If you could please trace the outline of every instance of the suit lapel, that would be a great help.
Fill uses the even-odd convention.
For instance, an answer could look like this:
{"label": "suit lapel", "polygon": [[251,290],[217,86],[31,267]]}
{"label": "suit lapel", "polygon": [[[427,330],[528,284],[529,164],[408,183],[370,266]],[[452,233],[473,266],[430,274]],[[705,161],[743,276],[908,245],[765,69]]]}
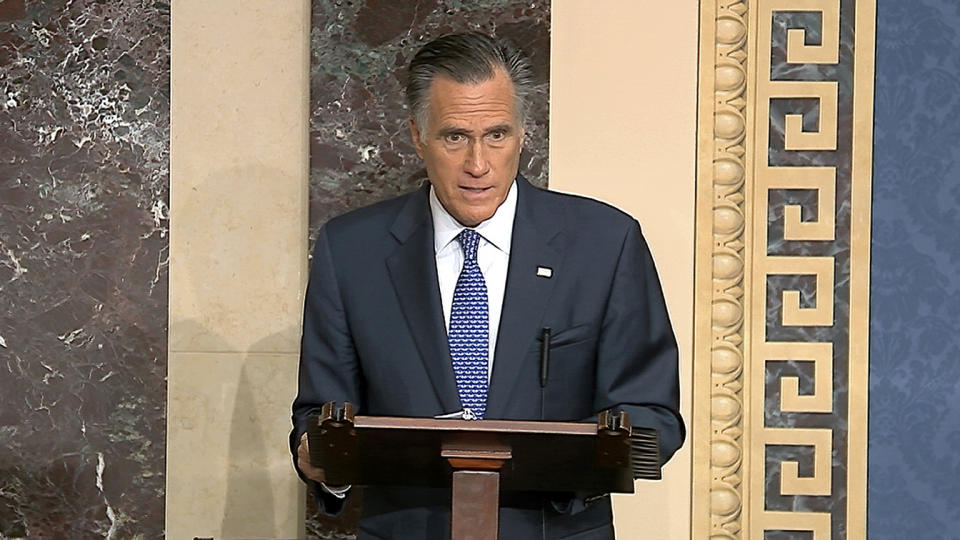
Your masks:
{"label": "suit lapel", "polygon": [[497,418],[502,416],[510,393],[517,381],[519,371],[529,349],[540,329],[545,309],[556,279],[537,276],[537,268],[541,266],[551,268],[554,275],[562,270],[563,248],[559,239],[561,217],[550,213],[541,203],[545,194],[527,183],[522,177],[518,177],[518,197],[503,305],[495,353],[494,367],[488,392],[487,418]]}
{"label": "suit lapel", "polygon": [[433,230],[425,187],[413,195],[401,211],[390,231],[401,244],[387,260],[387,265],[400,305],[425,367],[444,412],[455,412],[461,408],[447,342],[437,277],[433,240]]}

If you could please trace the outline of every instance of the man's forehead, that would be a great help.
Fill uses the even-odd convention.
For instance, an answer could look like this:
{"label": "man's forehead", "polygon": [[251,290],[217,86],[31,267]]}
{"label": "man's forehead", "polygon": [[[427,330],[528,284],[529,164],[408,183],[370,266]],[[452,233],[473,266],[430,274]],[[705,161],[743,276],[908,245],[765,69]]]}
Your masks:
{"label": "man's forehead", "polygon": [[430,98],[431,104],[435,103],[441,105],[451,102],[492,101],[501,101],[513,105],[514,95],[514,90],[512,82],[507,74],[503,70],[497,69],[492,77],[481,81],[461,83],[451,77],[441,74],[436,75],[431,82],[430,91]]}

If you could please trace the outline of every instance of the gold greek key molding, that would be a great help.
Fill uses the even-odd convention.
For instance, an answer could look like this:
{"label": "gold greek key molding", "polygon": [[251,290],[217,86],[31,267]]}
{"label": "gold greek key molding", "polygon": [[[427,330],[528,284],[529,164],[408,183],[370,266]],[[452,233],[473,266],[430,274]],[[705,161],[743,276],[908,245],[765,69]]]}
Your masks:
{"label": "gold greek key molding", "polygon": [[813,364],[814,380],[814,390],[812,394],[801,395],[799,388],[799,378],[794,376],[785,376],[780,379],[780,410],[787,412],[808,412],[829,413],[833,411],[833,343],[778,342],[766,341],[754,352],[760,357],[773,361],[809,362]]}
{"label": "gold greek key molding", "polygon": [[[801,206],[788,204],[784,208],[784,239],[790,241],[812,240],[835,241],[836,189],[836,170],[832,167],[764,167],[763,172],[757,179],[760,189],[765,192],[772,189],[809,189],[817,191],[817,216],[815,220],[801,221]],[[788,122],[786,127],[788,138],[790,126]],[[792,116],[788,114],[787,121]],[[836,145],[834,132],[834,147]]]}
{"label": "gold greek key molding", "polygon": [[[870,181],[875,0],[701,0],[701,14],[695,305],[692,538],[763,539],[768,532],[812,534],[814,539],[865,538],[866,468],[867,332],[868,328]],[[846,501],[846,512],[837,515],[827,503],[832,496]],[[841,3],[855,16],[855,20],[841,21]]]}
{"label": "gold greek key molding", "polygon": [[[754,441],[751,454],[753,475],[750,479],[753,536],[761,538],[766,531],[788,530],[812,532],[815,539],[830,538],[832,526],[830,513],[774,511],[766,507],[767,490],[775,490],[774,496],[832,496],[832,428],[767,427],[766,420],[768,403],[766,381],[769,362],[800,356],[804,348],[830,346],[830,343],[796,341],[776,343],[779,354],[768,356],[772,351],[767,335],[769,297],[767,293],[768,276],[814,276],[815,282],[814,307],[801,307],[801,291],[783,289],[780,300],[780,327],[832,327],[836,324],[844,326],[847,321],[837,321],[834,302],[835,258],[831,256],[773,255],[769,253],[769,193],[779,189],[815,189],[817,196],[818,215],[815,221],[803,223],[799,205],[784,206],[782,221],[784,240],[833,242],[837,239],[836,220],[837,173],[835,166],[775,166],[770,164],[772,148],[770,129],[775,119],[770,107],[774,99],[815,99],[818,105],[817,130],[803,131],[803,115],[787,113],[783,118],[783,150],[788,151],[817,150],[835,152],[838,148],[839,84],[835,81],[804,80],[798,81],[773,80],[771,67],[773,20],[775,12],[818,12],[822,19],[821,46],[805,46],[805,30],[787,29],[786,64],[800,62],[836,65],[839,61],[840,27],[839,2],[821,1],[760,0],[757,4],[757,26],[756,133],[753,150],[758,157],[755,171],[758,188],[753,207],[755,220],[753,260],[756,278],[751,297],[755,315],[750,321],[754,356],[751,360],[750,414],[755,420]],[[767,468],[778,466],[768,462],[767,450],[771,445],[813,449],[813,476],[800,476],[798,461],[784,460],[779,463],[780,486],[770,485]],[[778,396],[777,405],[789,404],[790,410],[780,409],[776,412],[811,413],[832,411],[832,392],[826,404],[823,396],[799,400],[799,377],[780,378],[780,389],[786,387],[791,393]]]}
{"label": "gold greek key molding", "polygon": [[[816,280],[816,306],[811,308],[801,308],[800,291],[787,289],[782,292],[781,325],[786,326],[832,326],[834,319],[834,259],[830,257],[783,257],[762,255],[757,257],[755,264],[758,276],[787,275],[807,275],[814,276]],[[766,279],[762,279],[758,282],[760,293],[754,297],[761,314],[766,307]],[[767,321],[760,316],[754,320],[758,337],[756,345],[763,345],[763,329]],[[766,205],[757,205],[760,209],[766,213]]]}

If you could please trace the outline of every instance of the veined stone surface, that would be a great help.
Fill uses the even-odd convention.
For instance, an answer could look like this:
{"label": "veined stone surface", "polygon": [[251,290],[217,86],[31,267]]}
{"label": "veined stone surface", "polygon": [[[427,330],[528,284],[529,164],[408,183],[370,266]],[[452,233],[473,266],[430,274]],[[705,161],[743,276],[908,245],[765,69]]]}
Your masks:
{"label": "veined stone surface", "polygon": [[166,2],[43,1],[6,0],[0,3],[0,537],[59,538],[161,538],[163,518],[166,347],[170,9]]}

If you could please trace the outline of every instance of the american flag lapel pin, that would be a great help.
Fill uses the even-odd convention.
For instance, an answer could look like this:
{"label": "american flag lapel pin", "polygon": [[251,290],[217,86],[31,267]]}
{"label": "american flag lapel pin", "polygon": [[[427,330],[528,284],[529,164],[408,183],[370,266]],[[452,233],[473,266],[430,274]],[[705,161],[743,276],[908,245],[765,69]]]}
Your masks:
{"label": "american flag lapel pin", "polygon": [[551,278],[553,272],[551,268],[543,266],[538,266],[537,269],[536,274],[538,277]]}

